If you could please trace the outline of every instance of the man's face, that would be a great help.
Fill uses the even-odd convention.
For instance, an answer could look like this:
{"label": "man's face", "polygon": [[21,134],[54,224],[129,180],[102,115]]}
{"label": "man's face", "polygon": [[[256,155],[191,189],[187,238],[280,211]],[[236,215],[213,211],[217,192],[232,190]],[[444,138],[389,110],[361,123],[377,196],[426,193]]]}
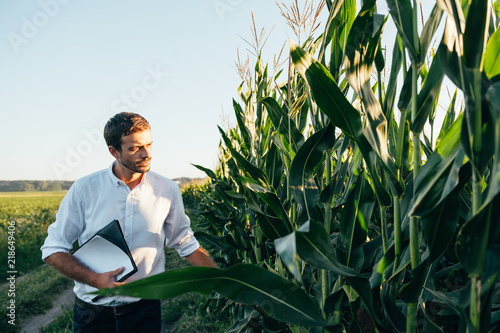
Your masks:
{"label": "man's face", "polygon": [[150,130],[143,131],[132,133],[130,135],[122,137],[121,152],[116,151],[117,155],[114,155],[124,167],[135,173],[144,173],[150,170],[151,153],[152,139]]}

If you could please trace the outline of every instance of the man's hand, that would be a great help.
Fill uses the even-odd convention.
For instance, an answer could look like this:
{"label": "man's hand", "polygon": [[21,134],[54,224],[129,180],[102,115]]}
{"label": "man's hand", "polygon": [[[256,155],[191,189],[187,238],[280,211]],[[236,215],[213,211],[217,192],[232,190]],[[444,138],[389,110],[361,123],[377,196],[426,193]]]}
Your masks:
{"label": "man's hand", "polygon": [[218,268],[206,250],[201,247],[198,248],[198,249],[194,251],[191,255],[185,257],[188,261],[188,262],[194,266],[204,266]]}
{"label": "man's hand", "polygon": [[99,274],[100,273],[94,273],[95,275],[94,279],[95,279],[92,285],[94,287],[99,289],[116,287],[124,284],[124,282],[116,282],[116,277],[123,272],[124,268],[125,267],[122,267],[115,270]]}

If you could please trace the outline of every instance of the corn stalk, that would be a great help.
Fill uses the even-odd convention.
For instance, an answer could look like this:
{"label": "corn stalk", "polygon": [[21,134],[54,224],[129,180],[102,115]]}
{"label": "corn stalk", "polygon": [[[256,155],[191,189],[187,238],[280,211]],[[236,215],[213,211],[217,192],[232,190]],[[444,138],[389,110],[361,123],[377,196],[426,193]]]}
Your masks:
{"label": "corn stalk", "polygon": [[[240,101],[233,102],[238,125],[220,130],[222,139],[220,163],[215,172],[199,166],[211,178],[212,188],[206,195],[203,213],[205,221],[195,235],[214,255],[223,269],[187,268],[122,286],[102,293],[149,297],[171,297],[191,290],[208,294],[214,291],[243,305],[244,310],[236,311],[232,331],[256,330],[278,332],[334,331],[485,332],[499,329],[498,279],[500,274],[500,226],[497,218],[500,214],[500,88],[497,82],[500,72],[500,61],[495,60],[500,51],[500,35],[496,34],[497,23],[489,24],[490,8],[487,1],[473,1],[462,6],[455,0],[438,1],[418,34],[417,25],[417,1],[388,1],[390,17],[377,14],[375,0],[364,1],[359,11],[354,0],[325,1],[329,13],[324,31],[317,38],[307,27],[304,12],[296,1],[289,7],[288,23],[295,21],[298,44],[291,42],[289,70],[281,83],[279,69],[270,74],[257,49],[255,65],[244,68],[244,81],[239,90]],[[429,124],[433,129],[437,103],[445,74],[461,90],[466,100],[465,113],[455,114],[455,95],[448,108],[435,145],[422,131]],[[380,41],[387,19],[393,20],[397,26],[391,66],[387,66]],[[447,26],[431,60],[426,60],[437,29],[444,16]],[[389,72],[387,85],[382,78],[382,71]],[[373,66],[377,72],[376,80],[371,75]],[[396,103],[401,117],[396,119]],[[254,25],[255,42],[259,41]],[[317,13],[311,5],[309,13]],[[398,87],[401,76],[404,84]]]}

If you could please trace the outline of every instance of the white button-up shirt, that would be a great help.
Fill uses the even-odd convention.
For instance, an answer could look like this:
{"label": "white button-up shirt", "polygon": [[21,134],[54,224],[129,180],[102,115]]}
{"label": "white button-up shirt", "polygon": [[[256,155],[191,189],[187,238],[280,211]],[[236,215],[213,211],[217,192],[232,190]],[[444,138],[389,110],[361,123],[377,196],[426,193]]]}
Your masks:
{"label": "white button-up shirt", "polygon": [[[190,221],[185,213],[179,186],[174,182],[151,171],[144,174],[140,184],[132,190],[112,173],[112,165],[107,169],[91,174],[76,181],[61,202],[55,222],[48,227],[48,235],[42,247],[42,260],[57,252],[70,252],[76,239],[81,245],[114,219],[118,220],[137,267],[138,271],[126,280],[129,282],[164,272],[165,266],[164,245],[175,248],[182,257],[188,256],[200,246],[190,227]],[[82,300],[90,303],[95,296],[86,294],[98,290],[83,283],[75,281],[74,293]],[[92,304],[111,305],[136,301],[136,298],[124,297],[105,297]]]}

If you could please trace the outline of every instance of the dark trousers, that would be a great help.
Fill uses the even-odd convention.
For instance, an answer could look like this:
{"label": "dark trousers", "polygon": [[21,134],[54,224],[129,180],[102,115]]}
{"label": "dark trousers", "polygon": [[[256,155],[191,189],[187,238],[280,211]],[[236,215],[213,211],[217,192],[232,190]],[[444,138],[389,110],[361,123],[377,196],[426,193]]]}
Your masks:
{"label": "dark trousers", "polygon": [[73,332],[78,333],[90,333],[99,332],[106,333],[111,332],[115,333],[136,332],[145,332],[158,333],[161,329],[161,308],[159,300],[142,300],[138,302],[114,307],[108,307],[89,304],[84,302],[76,297],[73,318]]}

